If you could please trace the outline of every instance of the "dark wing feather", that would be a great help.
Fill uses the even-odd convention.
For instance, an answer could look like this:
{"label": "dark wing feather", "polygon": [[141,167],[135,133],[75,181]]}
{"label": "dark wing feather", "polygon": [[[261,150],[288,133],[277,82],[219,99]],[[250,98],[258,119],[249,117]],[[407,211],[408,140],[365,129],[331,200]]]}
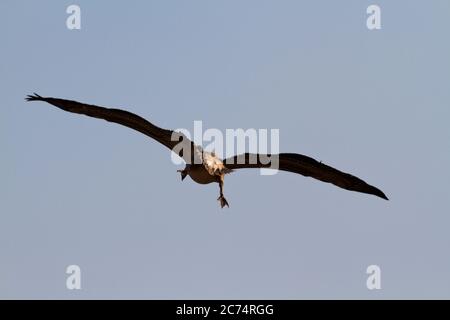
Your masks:
{"label": "dark wing feather", "polygon": [[[385,194],[377,188],[368,184],[357,177],[341,171],[317,161],[314,159],[303,155],[291,153],[280,153],[278,157],[279,165],[278,169],[280,170],[292,172],[317,179],[321,181],[333,184],[344,189],[375,195],[384,199],[388,200]],[[253,168],[267,168],[271,167],[271,162],[267,160],[277,156],[277,155],[265,155],[244,153],[240,155],[225,159],[224,162],[225,166],[230,169]]]}
{"label": "dark wing feather", "polygon": [[[27,101],[43,101],[53,105],[63,110],[74,113],[83,114],[87,116],[93,117],[120,124],[138,131],[154,139],[167,147],[171,150],[181,141],[188,144],[193,148],[194,144],[184,135],[180,133],[158,127],[141,117],[130,112],[118,109],[108,108],[86,104],[75,101],[48,97],[42,97],[36,94],[32,95],[28,95],[26,98]],[[181,148],[176,153],[181,157],[183,157],[183,149]],[[184,160],[188,162],[189,158]]]}

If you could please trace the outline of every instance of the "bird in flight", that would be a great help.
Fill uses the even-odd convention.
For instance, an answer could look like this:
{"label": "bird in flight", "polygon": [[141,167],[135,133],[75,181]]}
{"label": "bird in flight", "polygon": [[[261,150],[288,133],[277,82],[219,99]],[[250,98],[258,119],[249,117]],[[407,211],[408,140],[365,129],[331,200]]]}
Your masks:
{"label": "bird in flight", "polygon": [[44,101],[63,110],[105,120],[123,125],[138,131],[159,142],[181,157],[186,163],[185,169],[179,170],[182,180],[189,175],[192,180],[200,184],[207,184],[215,182],[219,184],[220,192],[218,200],[222,208],[229,205],[223,194],[225,175],[237,169],[250,168],[271,168],[272,163],[266,159],[278,159],[277,169],[295,173],[314,178],[324,182],[331,183],[343,189],[374,195],[387,200],[386,196],[381,190],[350,174],[338,170],[314,159],[304,155],[293,153],[282,153],[274,155],[245,153],[222,160],[212,152],[204,151],[201,146],[196,145],[182,133],[160,128],[141,117],[128,111],[86,104],[70,100],[48,97],[42,97],[35,93],[26,97],[26,101]]}

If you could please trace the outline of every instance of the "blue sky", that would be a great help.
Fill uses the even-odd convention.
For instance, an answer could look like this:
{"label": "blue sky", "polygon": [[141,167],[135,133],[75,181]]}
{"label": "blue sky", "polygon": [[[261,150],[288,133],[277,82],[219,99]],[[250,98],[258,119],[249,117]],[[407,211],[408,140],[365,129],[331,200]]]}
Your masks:
{"label": "blue sky", "polygon": [[[132,2],[78,1],[82,14],[82,29],[69,31],[65,24],[68,1],[1,1],[0,6],[0,85],[3,89],[0,113],[1,178],[0,191],[0,298],[290,298],[450,298],[449,218],[449,182],[450,52],[450,3],[446,1],[195,1],[138,1]],[[219,209],[217,185],[200,186],[187,179],[182,182],[166,148],[135,131],[99,120],[66,113],[42,103],[26,104],[22,98],[31,92],[130,110],[165,128],[192,128],[194,120],[202,120],[204,128],[275,128],[280,130],[280,151],[305,154],[360,177],[383,190],[391,200],[387,202],[371,196],[350,192],[298,175],[283,173],[272,176],[260,176],[257,171],[236,172],[226,178],[225,193],[231,208]],[[67,291],[65,268],[74,263],[82,269],[82,290]],[[369,31],[366,26],[366,7],[374,3],[381,7],[382,30]],[[382,290],[366,289],[366,267],[372,264],[381,266]]]}

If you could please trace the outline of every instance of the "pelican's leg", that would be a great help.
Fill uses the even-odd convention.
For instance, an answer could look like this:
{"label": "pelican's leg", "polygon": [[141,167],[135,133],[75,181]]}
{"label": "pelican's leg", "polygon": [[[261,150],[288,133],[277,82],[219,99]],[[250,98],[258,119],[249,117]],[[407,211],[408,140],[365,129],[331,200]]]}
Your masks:
{"label": "pelican's leg", "polygon": [[186,178],[187,174],[187,172],[186,167],[185,169],[181,170],[177,170],[177,172],[181,173],[181,181],[185,180],[183,179]]}
{"label": "pelican's leg", "polygon": [[229,207],[229,205],[223,194],[224,180],[224,175],[223,173],[220,177],[219,183],[220,191],[220,195],[218,199],[216,199],[220,201],[221,208],[223,208],[225,206]]}
{"label": "pelican's leg", "polygon": [[182,170],[178,170],[176,171],[181,173],[181,180],[183,181],[188,174],[188,173],[189,168],[187,164],[186,167]]}

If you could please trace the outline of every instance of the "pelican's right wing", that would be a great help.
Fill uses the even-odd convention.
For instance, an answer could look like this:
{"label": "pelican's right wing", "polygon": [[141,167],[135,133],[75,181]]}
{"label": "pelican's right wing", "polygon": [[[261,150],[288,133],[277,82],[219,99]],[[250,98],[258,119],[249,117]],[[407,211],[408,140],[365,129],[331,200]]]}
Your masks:
{"label": "pelican's right wing", "polygon": [[[226,167],[233,170],[244,168],[272,168],[295,173],[314,178],[324,182],[331,183],[341,188],[345,189],[374,195],[382,198],[388,200],[386,196],[380,189],[368,184],[359,178],[348,173],[343,172],[307,156],[293,153],[284,153],[272,155],[252,154],[246,153],[240,155],[228,158],[223,161]],[[278,163],[273,163],[273,161],[278,161]]]}
{"label": "pelican's right wing", "polygon": [[[43,101],[53,105],[63,110],[74,113],[83,114],[87,116],[93,117],[120,124],[138,131],[154,139],[164,145],[184,159],[187,163],[189,159],[183,153],[184,148],[177,148],[173,150],[180,142],[189,147],[193,150],[194,146],[193,142],[181,133],[170,130],[159,128],[143,118],[130,112],[124,110],[109,108],[86,104],[75,101],[48,97],[42,97],[36,94],[26,96],[26,101]],[[192,151],[191,155],[195,153]]]}

